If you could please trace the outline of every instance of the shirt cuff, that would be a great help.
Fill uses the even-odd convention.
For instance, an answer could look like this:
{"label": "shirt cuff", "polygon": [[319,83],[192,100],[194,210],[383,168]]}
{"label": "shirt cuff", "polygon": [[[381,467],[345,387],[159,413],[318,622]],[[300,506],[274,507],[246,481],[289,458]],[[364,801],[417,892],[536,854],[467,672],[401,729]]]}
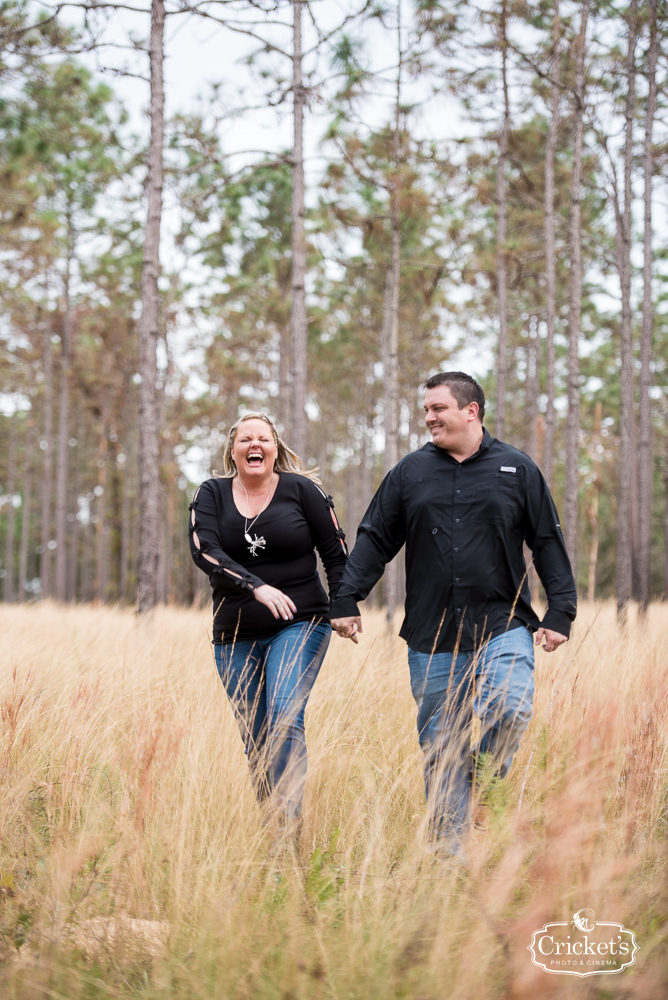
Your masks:
{"label": "shirt cuff", "polygon": [[330,618],[360,617],[360,612],[357,604],[352,596],[335,597],[330,603]]}
{"label": "shirt cuff", "polygon": [[547,629],[557,632],[568,637],[570,636],[571,620],[566,612],[560,611],[556,609],[549,609],[546,613],[541,623],[541,627]]}

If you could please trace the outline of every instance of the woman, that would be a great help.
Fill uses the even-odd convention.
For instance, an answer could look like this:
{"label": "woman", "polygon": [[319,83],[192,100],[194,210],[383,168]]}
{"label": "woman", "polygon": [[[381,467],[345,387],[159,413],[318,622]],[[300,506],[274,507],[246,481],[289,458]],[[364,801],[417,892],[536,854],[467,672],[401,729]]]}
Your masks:
{"label": "woman", "polygon": [[248,759],[255,792],[261,803],[269,798],[282,823],[289,829],[299,821],[307,763],[304,724],[305,707],[330,641],[329,601],[319,578],[314,548],[318,550],[326,571],[330,594],[335,594],[344,569],[347,553],[344,535],[337,522],[332,500],[319,487],[314,473],[306,471],[300,458],[282,441],[268,416],[254,412],[242,416],[229,432],[224,454],[224,473],[201,484],[190,506],[189,535],[193,561],[210,576],[214,609],[213,638],[217,668],[235,712]]}

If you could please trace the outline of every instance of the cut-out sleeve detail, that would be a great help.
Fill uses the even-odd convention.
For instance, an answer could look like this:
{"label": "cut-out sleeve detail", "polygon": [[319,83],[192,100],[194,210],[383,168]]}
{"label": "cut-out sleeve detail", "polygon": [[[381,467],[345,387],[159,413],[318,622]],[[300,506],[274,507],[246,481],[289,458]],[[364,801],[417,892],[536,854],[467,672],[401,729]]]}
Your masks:
{"label": "cut-out sleeve detail", "polygon": [[345,539],[345,534],[341,528],[336,515],[333,498],[327,495],[315,484],[304,479],[304,513],[309,524],[312,536],[326,572],[330,599],[335,595],[344,571],[348,554]]}
{"label": "cut-out sleeve detail", "polygon": [[218,512],[214,493],[210,485],[205,482],[197,490],[189,507],[189,517],[188,521],[190,548],[193,560],[198,567],[210,577],[216,574],[224,575],[229,581],[238,587],[252,591],[265,582],[228,556],[223,549],[220,537]]}

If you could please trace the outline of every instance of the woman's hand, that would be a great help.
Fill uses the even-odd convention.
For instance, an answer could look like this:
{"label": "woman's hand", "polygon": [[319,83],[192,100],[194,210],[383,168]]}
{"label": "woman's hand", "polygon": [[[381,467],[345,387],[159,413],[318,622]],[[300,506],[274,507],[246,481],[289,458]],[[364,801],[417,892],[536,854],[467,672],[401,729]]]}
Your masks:
{"label": "woman's hand", "polygon": [[293,613],[297,610],[293,600],[278,589],[266,584],[254,589],[254,598],[267,607],[276,619],[280,617],[287,621],[293,619]]}

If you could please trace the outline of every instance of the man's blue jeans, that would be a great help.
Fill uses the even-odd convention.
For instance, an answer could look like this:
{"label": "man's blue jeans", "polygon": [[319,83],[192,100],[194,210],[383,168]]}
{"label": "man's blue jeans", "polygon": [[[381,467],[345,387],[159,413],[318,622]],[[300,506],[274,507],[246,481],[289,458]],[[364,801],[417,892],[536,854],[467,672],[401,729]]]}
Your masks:
{"label": "man's blue jeans", "polygon": [[[518,627],[492,639],[475,652],[428,654],[408,649],[412,691],[418,707],[418,734],[424,760],[424,777],[430,828],[433,837],[454,853],[460,852],[462,839],[470,823],[472,759],[482,753],[491,754],[496,762],[496,773],[502,777],[507,773],[522,736],[532,716],[534,655],[532,634],[526,627]],[[476,747],[470,746],[474,714],[481,719],[481,735]]]}
{"label": "man's blue jeans", "polygon": [[306,704],[331,639],[331,624],[302,622],[288,625],[276,635],[215,646],[216,665],[235,713],[250,768],[252,782],[259,803],[271,797],[273,806],[288,822],[297,819],[301,812],[307,761],[304,720]]}

